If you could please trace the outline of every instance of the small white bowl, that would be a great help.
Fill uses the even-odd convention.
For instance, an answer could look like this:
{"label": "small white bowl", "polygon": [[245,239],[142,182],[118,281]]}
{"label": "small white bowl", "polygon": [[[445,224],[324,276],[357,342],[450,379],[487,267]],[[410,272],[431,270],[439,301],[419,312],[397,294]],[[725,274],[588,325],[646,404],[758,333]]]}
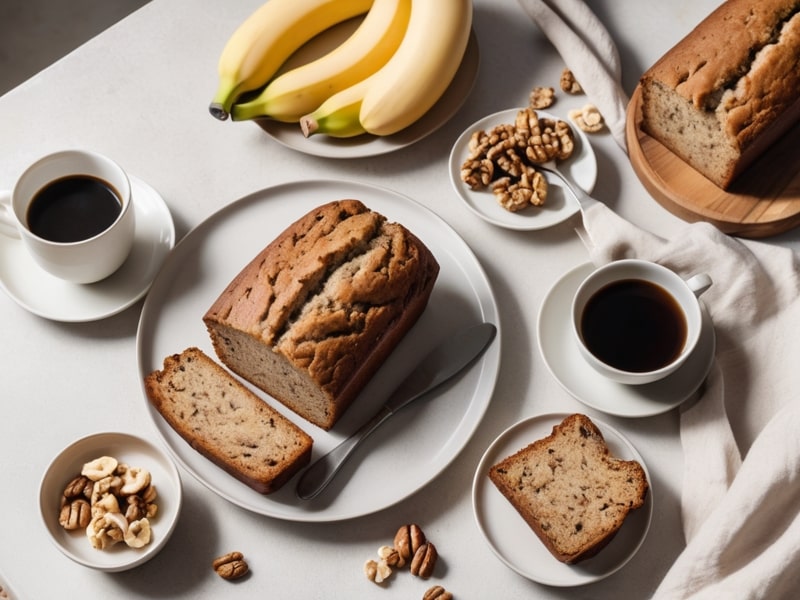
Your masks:
{"label": "small white bowl", "polygon": [[[41,481],[39,497],[40,512],[45,526],[57,548],[69,558],[82,565],[105,572],[117,572],[127,570],[143,564],[157,554],[166,543],[174,530],[182,504],[182,486],[178,470],[166,453],[149,442],[130,434],[110,432],[90,435],[71,444],[59,453],[46,470]],[[151,521],[152,540],[149,544],[141,548],[129,548],[123,542],[102,550],[93,548],[83,529],[68,531],[59,525],[60,500],[65,486],[78,474],[85,463],[104,455],[110,456],[133,467],[140,467],[151,471],[152,484],[156,486],[158,511]]]}

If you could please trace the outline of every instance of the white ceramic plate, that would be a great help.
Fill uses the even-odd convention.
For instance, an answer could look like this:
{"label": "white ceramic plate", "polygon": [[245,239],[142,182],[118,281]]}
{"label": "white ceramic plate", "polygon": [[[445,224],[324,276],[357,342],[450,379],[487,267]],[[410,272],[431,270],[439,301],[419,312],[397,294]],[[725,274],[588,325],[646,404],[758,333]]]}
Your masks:
{"label": "white ceramic plate", "polygon": [[628,385],[615,382],[602,376],[589,365],[581,355],[571,329],[570,310],[572,297],[581,282],[595,267],[588,263],[570,271],[557,281],[545,297],[540,308],[537,331],[539,348],[548,369],[563,388],[583,404],[609,414],[625,417],[644,417],[664,413],[678,406],[691,397],[703,383],[712,365],[715,351],[715,334],[713,324],[707,312],[703,307],[703,328],[696,349],[681,368],[671,375],[654,383],[639,385]]}
{"label": "white ceramic plate", "polygon": [[[402,131],[389,136],[362,135],[351,138],[335,138],[318,134],[305,139],[299,124],[263,119],[257,121],[263,130],[276,141],[289,148],[310,155],[329,158],[360,158],[381,155],[406,147],[426,137],[443,125],[456,113],[469,96],[478,74],[480,59],[477,38],[473,30],[460,67],[451,84],[436,104],[420,119]],[[344,32],[351,31],[356,22],[348,22],[314,39],[295,56],[282,70],[307,62],[319,56],[321,49],[332,47],[333,40],[344,40]]]}
{"label": "white ceramic plate", "polygon": [[0,599],[16,600],[20,600],[21,596],[17,595],[15,591],[12,589],[10,584],[7,578],[0,572]]}
{"label": "white ceramic plate", "polygon": [[[551,586],[576,586],[591,583],[611,575],[625,565],[636,553],[646,538],[653,512],[653,489],[649,489],[644,506],[630,514],[613,540],[596,556],[574,565],[567,565],[554,558],[531,529],[525,523],[519,514],[488,478],[488,472],[491,466],[534,441],[550,434],[553,426],[562,421],[568,414],[539,415],[519,422],[500,434],[485,452],[476,471],[473,482],[473,508],[477,525],[494,553],[509,567],[526,578]],[[594,422],[601,431],[613,456],[626,460],[637,460],[644,468],[649,483],[652,483],[646,466],[640,454],[624,436],[608,424],[593,418]]]}
{"label": "white ceramic plate", "polygon": [[121,312],[139,300],[146,292],[166,256],[175,244],[174,224],[169,209],[160,195],[149,185],[137,177],[130,176],[136,214],[136,235],[133,248],[127,260],[114,274],[99,282],[91,284],[76,284],[56,278],[40,268],[18,240],[0,234],[0,285],[15,302],[32,313],[48,319],[65,322],[84,322],[102,319]]}
{"label": "white ceramic plate", "polygon": [[[137,340],[140,376],[162,367],[164,357],[194,345],[215,356],[201,317],[240,269],[287,226],[317,206],[337,199],[357,198],[373,209],[411,229],[431,250],[442,267],[425,313],[330,433],[313,426],[262,393],[256,392],[309,433],[315,441],[312,460],[329,451],[376,411],[393,388],[433,344],[452,332],[483,320],[499,325],[496,302],[483,270],[468,246],[445,222],[423,206],[391,190],[358,183],[338,181],[310,181],[281,185],[259,191],[227,206],[189,233],[175,248],[156,279],[143,308]],[[302,521],[332,521],[364,515],[397,503],[430,481],[451,462],[472,436],[491,399],[499,367],[500,330],[497,337],[479,361],[429,399],[404,409],[369,437],[328,488],[312,501],[299,501],[294,492],[296,477],[275,493],[263,497],[204,459],[174,432],[142,396],[157,431],[177,460],[190,472],[217,494],[250,511],[283,519]]]}
{"label": "white ceramic plate", "polygon": [[[53,542],[60,551],[79,564],[106,572],[117,572],[133,568],[144,563],[156,555],[167,542],[175,528],[182,503],[182,486],[177,468],[164,451],[149,442],[132,435],[114,432],[93,434],[70,444],[55,458],[46,470],[41,481],[39,498],[40,514]],[[134,467],[141,467],[150,471],[152,482],[156,487],[158,512],[151,522],[152,540],[148,545],[138,549],[128,547],[124,544],[117,544],[101,551],[92,547],[83,530],[67,531],[59,525],[60,498],[67,483],[80,473],[83,464],[104,455],[111,456]]]}
{"label": "white ceramic plate", "polygon": [[[474,191],[462,181],[460,176],[461,166],[469,154],[469,141],[475,131],[488,130],[500,124],[514,124],[519,107],[498,112],[480,119],[465,130],[456,141],[451,151],[449,161],[449,171],[452,184],[457,194],[471,211],[488,222],[501,227],[517,230],[537,230],[551,227],[568,219],[578,212],[578,204],[558,177],[545,173],[549,186],[547,199],[543,207],[530,207],[517,212],[508,211],[498,204],[490,188]],[[558,169],[569,175],[586,193],[591,193],[596,182],[597,167],[595,154],[585,133],[573,126],[575,134],[575,150],[569,159],[558,162]],[[537,114],[546,118],[568,120],[538,109]]]}

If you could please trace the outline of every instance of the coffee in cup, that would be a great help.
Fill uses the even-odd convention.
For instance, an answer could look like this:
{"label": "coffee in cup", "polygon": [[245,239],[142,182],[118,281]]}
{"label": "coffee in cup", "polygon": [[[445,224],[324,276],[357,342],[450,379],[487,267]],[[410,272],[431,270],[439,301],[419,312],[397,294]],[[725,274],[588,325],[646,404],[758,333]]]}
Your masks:
{"label": "coffee in cup", "polygon": [[131,251],[134,239],[135,221],[129,178],[123,169],[109,158],[93,152],[78,150],[69,150],[45,156],[25,170],[10,193],[0,193],[0,232],[19,238],[40,267],[55,276],[76,283],[91,283],[108,277],[122,265]]}
{"label": "coffee in cup", "polygon": [[677,370],[689,356],[699,340],[702,324],[702,315],[698,298],[712,283],[706,274],[697,275],[686,281],[669,269],[652,262],[634,259],[627,259],[609,263],[590,274],[579,287],[573,299],[572,310],[573,330],[582,355],[594,369],[613,380],[628,384],[649,383],[663,378]]}

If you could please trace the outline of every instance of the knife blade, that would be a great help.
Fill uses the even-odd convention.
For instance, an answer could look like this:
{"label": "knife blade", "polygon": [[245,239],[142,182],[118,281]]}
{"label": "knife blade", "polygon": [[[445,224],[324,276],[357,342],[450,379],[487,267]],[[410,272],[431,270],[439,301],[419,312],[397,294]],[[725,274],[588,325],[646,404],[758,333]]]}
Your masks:
{"label": "knife blade", "polygon": [[360,444],[391,416],[415,400],[424,396],[460,372],[480,356],[495,337],[496,325],[489,323],[482,323],[466,329],[443,341],[427,354],[395,389],[378,412],[354,433],[329,452],[318,459],[303,471],[296,485],[296,493],[299,498],[305,500],[313,499],[325,489]]}

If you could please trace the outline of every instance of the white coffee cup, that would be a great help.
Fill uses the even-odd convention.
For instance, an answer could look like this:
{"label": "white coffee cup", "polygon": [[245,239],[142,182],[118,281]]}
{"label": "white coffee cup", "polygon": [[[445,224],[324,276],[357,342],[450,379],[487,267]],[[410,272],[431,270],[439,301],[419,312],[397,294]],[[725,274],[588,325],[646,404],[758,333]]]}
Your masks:
{"label": "white coffee cup", "polygon": [[702,273],[685,280],[671,270],[659,264],[639,259],[624,259],[609,263],[593,271],[579,286],[573,298],[571,312],[573,334],[583,357],[597,372],[615,381],[626,384],[643,384],[657,381],[675,372],[693,352],[699,340],[702,328],[702,315],[699,296],[711,286],[712,282],[708,274]]}
{"label": "white coffee cup", "polygon": [[[39,266],[54,276],[71,282],[83,284],[99,281],[114,273],[125,261],[133,246],[135,230],[135,215],[129,178],[124,170],[115,162],[101,154],[84,150],[66,150],[43,157],[29,166],[18,179],[11,192],[0,191],[0,233],[18,238]],[[66,205],[68,194],[57,191],[65,185],[73,187],[69,197],[75,206],[79,204],[82,217],[73,219],[73,212],[66,219],[51,212],[50,222],[58,224],[53,227],[79,227],[66,242],[60,232],[53,234],[49,229],[46,237],[33,231],[29,219],[32,203],[36,200],[38,214],[42,206]],[[89,192],[96,194],[95,200],[102,200],[108,211],[98,210],[84,203]],[[110,193],[117,198],[118,206],[113,209]],[[99,214],[106,214],[106,220],[99,219]],[[49,192],[50,198],[42,197]]]}

